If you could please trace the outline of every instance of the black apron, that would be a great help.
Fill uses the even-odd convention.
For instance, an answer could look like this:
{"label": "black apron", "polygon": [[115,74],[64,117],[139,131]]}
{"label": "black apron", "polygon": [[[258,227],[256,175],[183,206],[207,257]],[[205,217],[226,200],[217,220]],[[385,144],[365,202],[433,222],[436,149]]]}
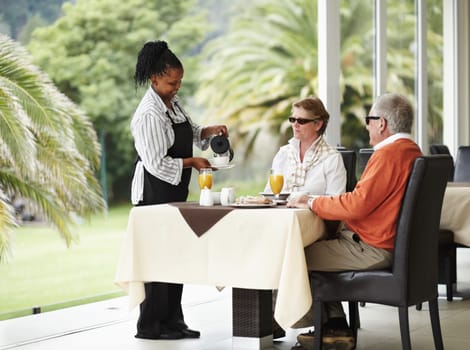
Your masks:
{"label": "black apron", "polygon": [[[181,284],[158,282],[144,283],[146,298],[140,305],[140,315],[137,324],[137,330],[138,334],[156,336],[164,332],[166,328],[175,329],[181,329],[187,327],[184,321],[181,305],[181,300],[183,285]],[[177,185],[173,185],[157,178],[150,174],[144,167],[144,179],[143,200],[138,203],[138,206],[157,204],[179,201],[186,201],[189,189],[188,188],[191,176],[191,168],[185,168],[182,173],[181,182]],[[179,123],[175,123],[167,111],[167,117],[170,119],[174,133],[174,144],[167,150],[167,155],[173,158],[187,158],[192,157],[193,151],[193,134],[191,125],[185,115],[185,122]],[[185,113],[177,106],[183,114]]]}
{"label": "black apron", "polygon": [[[178,201],[186,201],[188,194],[192,168],[184,168],[182,172],[181,182],[177,185],[173,185],[165,181],[158,179],[148,172],[144,166],[144,181],[143,200],[137,205],[144,205],[159,204]],[[174,133],[174,142],[167,152],[167,156],[174,158],[190,158],[193,154],[193,134],[191,125],[186,117],[186,121],[182,123],[175,123],[167,111],[167,117],[170,119]]]}

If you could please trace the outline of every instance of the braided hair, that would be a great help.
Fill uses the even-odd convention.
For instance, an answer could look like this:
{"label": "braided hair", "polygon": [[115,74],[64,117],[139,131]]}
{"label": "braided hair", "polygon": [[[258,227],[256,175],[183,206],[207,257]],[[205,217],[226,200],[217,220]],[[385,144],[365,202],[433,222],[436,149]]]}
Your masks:
{"label": "braided hair", "polygon": [[146,85],[151,76],[155,74],[162,75],[170,68],[183,68],[181,61],[177,57],[169,48],[167,43],[164,41],[151,41],[144,44],[143,48],[139,51],[136,66],[134,77],[135,87]]}

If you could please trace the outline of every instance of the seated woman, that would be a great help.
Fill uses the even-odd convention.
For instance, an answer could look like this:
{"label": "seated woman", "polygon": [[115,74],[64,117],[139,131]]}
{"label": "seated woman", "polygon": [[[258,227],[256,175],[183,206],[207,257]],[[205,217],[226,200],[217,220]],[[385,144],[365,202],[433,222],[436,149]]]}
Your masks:
{"label": "seated woman", "polygon": [[[301,100],[293,104],[292,114],[289,118],[293,131],[293,137],[289,140],[287,145],[282,146],[273,159],[272,166],[274,173],[284,175],[284,185],[281,192],[305,192],[318,195],[337,195],[345,192],[347,176],[341,154],[327,143],[323,138],[329,119],[329,115],[320,99],[312,96]],[[301,328],[311,326],[313,322],[309,313],[295,324],[292,328]],[[286,332],[273,320],[273,338],[279,338],[284,336]],[[271,192],[269,180],[264,192]],[[273,292],[273,311],[276,298],[276,291]]]}
{"label": "seated woman", "polygon": [[[289,140],[287,145],[282,146],[273,159],[272,168],[276,174],[284,174],[284,184],[282,192],[309,192],[310,194],[335,195],[345,192],[346,181],[347,177],[343,161],[340,153],[328,144],[323,138],[329,119],[329,115],[320,99],[316,97],[308,97],[293,104],[292,114],[289,118],[293,131],[293,137]],[[265,192],[271,192],[269,181],[265,188]]]}

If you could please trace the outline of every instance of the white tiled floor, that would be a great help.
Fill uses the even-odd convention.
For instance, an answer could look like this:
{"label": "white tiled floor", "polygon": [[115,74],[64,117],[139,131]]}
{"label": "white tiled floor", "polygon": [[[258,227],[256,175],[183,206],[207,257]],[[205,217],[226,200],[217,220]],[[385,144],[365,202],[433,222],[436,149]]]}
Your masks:
{"label": "white tiled floor", "polygon": [[[140,340],[134,338],[137,310],[128,313],[126,297],[61,310],[4,321],[0,321],[0,349],[35,350],[115,349],[138,350],[225,350],[232,349],[231,328],[231,292],[228,288],[219,293],[214,287],[186,285],[183,296],[183,306],[187,323],[193,328],[201,330],[201,339],[187,339],[175,341],[164,341]],[[357,349],[372,350],[393,350],[401,348],[398,320],[398,313],[395,308],[372,304],[367,304],[364,308],[360,308],[361,326],[359,332]],[[444,345],[447,350],[469,349],[470,340],[470,299],[448,302],[444,299],[440,299],[439,304]],[[424,303],[422,312],[410,307],[410,326],[413,349],[434,349],[427,305]],[[458,258],[458,291],[465,287],[470,289],[470,249],[459,249]],[[291,348],[299,331],[290,329],[285,337],[273,343],[273,349],[286,350]]]}

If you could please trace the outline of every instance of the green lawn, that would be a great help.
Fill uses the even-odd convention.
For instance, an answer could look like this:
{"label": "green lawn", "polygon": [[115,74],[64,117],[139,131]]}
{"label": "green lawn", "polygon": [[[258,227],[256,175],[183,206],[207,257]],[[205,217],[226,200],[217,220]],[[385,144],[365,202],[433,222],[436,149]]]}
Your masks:
{"label": "green lawn", "polygon": [[13,259],[6,263],[0,264],[0,319],[8,318],[30,313],[31,308],[37,306],[42,307],[43,311],[105,298],[121,294],[120,289],[114,285],[113,280],[121,242],[127,223],[128,213],[131,206],[121,206],[110,210],[107,216],[101,215],[93,217],[90,221],[77,225],[77,230],[79,234],[79,242],[72,244],[68,249],[64,242],[54,230],[41,224],[29,224],[15,230],[13,250],[14,254]]}
{"label": "green lawn", "polygon": [[[13,249],[14,255],[10,262],[0,264],[0,320],[30,314],[33,307],[41,307],[42,312],[113,297],[125,294],[113,282],[122,239],[126,229],[130,204],[109,209],[108,216],[100,215],[94,216],[91,220],[77,225],[77,230],[80,240],[68,248],[55,230],[40,224],[28,224],[15,230]],[[256,194],[264,188],[265,180],[250,182],[230,181],[230,185],[236,187],[237,195]],[[189,200],[198,200],[198,188],[190,194]],[[220,182],[214,186],[214,191],[219,191],[224,184]]]}

